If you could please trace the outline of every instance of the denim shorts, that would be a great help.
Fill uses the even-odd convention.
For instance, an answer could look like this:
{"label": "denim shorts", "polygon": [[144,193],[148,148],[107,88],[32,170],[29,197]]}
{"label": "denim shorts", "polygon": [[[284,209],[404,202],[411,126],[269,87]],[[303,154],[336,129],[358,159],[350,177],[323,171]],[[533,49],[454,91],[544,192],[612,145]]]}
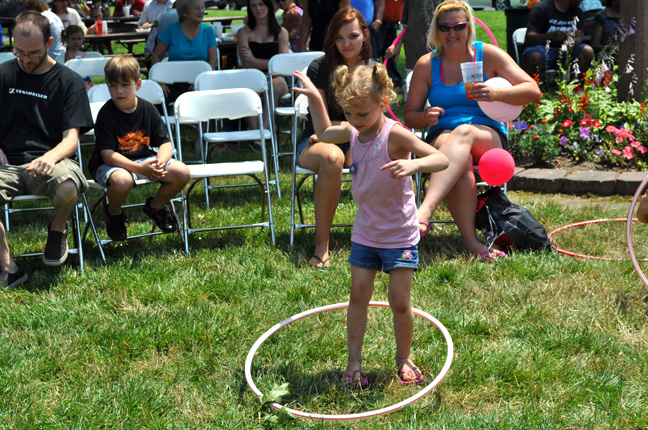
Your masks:
{"label": "denim shorts", "polygon": [[[95,175],[95,181],[103,187],[107,187],[109,184],[109,178],[115,171],[120,170],[126,171],[130,173],[133,179],[134,185],[137,180],[146,179],[146,177],[140,174],[131,172],[121,167],[119,167],[103,164],[97,168]],[[142,163],[147,161],[154,160],[158,157],[155,156],[151,156],[133,161],[137,163]],[[166,164],[165,169],[167,169],[170,164],[175,161],[172,157]]]}
{"label": "denim shorts", "polygon": [[[542,63],[545,64],[548,69],[553,69],[557,68],[559,59],[562,57],[563,63],[568,60],[560,48],[556,48],[550,47],[547,52],[545,45],[535,45],[533,46],[528,46],[522,51],[521,62],[523,64],[529,55],[534,52],[539,52],[542,56]],[[588,45],[584,44],[579,44],[572,49],[570,57],[573,59],[578,58],[583,48]]]}
{"label": "denim shorts", "polygon": [[380,271],[387,273],[392,269],[401,268],[407,268],[417,270],[418,266],[418,244],[408,248],[396,248],[384,249],[371,247],[352,242],[350,256],[347,261],[352,265],[365,269]]}

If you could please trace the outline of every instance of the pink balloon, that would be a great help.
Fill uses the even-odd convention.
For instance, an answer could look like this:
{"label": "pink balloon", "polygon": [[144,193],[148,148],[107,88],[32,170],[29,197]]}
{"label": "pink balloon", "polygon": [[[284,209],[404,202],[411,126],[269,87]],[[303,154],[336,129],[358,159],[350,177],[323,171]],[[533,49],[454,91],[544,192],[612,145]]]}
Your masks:
{"label": "pink balloon", "polygon": [[481,158],[478,165],[480,177],[488,184],[494,186],[499,186],[504,184],[512,178],[515,170],[515,163],[513,158],[507,150],[500,148],[495,148],[486,152]]}
{"label": "pink balloon", "polygon": [[[507,122],[515,120],[520,114],[522,112],[523,106],[517,105],[512,105],[507,103],[496,101],[489,102],[485,101],[478,101],[478,105],[485,114],[494,120],[502,122]],[[510,82],[503,78],[499,77],[495,77],[486,81],[485,84],[493,88],[504,88],[512,86]]]}

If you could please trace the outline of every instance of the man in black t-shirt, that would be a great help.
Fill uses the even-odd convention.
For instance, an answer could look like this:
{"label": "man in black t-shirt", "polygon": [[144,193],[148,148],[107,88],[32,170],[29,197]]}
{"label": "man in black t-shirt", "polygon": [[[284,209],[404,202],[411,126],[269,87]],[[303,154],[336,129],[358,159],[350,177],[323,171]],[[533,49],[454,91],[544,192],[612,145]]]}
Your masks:
{"label": "man in black t-shirt", "polygon": [[[69,158],[76,155],[79,134],[92,128],[92,118],[83,80],[79,75],[54,61],[47,53],[53,41],[47,19],[36,12],[28,11],[16,17],[13,35],[15,60],[0,64],[0,104],[3,108],[0,118],[0,205],[9,202],[16,196],[26,194],[51,196],[55,214],[48,227],[48,237],[43,256],[44,264],[52,266],[62,265],[67,260],[67,220],[71,214],[81,192],[86,189],[87,183],[77,163]],[[0,223],[0,285],[6,288],[14,288],[27,280],[27,276],[11,258],[4,227]]]}
{"label": "man in black t-shirt", "polygon": [[[573,33],[574,44],[571,50],[571,58],[578,58],[578,65],[581,73],[587,72],[594,56],[594,51],[591,46],[583,43],[583,34],[584,12],[578,7],[583,0],[545,0],[534,6],[529,16],[524,49],[522,55],[522,62],[523,68],[530,76],[547,68],[556,68],[561,56],[561,47],[571,33]],[[574,18],[579,19],[574,29]]]}

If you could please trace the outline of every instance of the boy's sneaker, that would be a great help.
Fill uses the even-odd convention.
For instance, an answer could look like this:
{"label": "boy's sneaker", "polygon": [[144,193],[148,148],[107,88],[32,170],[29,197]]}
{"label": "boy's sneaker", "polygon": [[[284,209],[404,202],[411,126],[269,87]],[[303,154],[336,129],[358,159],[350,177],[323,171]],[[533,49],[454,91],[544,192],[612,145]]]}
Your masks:
{"label": "boy's sneaker", "polygon": [[106,232],[110,239],[114,241],[125,241],[127,238],[127,229],[126,224],[128,223],[123,212],[117,215],[110,214],[109,210],[107,205],[104,207],[106,215]]}
{"label": "boy's sneaker", "polygon": [[7,271],[0,271],[0,284],[3,288],[7,289],[11,289],[15,288],[28,280],[28,276],[19,266],[15,273],[10,273]]}
{"label": "boy's sneaker", "polygon": [[68,255],[67,235],[68,231],[67,224],[64,232],[55,231],[51,230],[51,221],[48,227],[48,237],[43,255],[43,261],[46,266],[59,266],[66,262]]}
{"label": "boy's sneaker", "polygon": [[176,218],[166,205],[161,208],[157,210],[151,207],[150,204],[152,197],[147,199],[145,204],[143,208],[144,213],[154,220],[156,224],[163,232],[168,233],[172,233],[178,231],[178,223]]}

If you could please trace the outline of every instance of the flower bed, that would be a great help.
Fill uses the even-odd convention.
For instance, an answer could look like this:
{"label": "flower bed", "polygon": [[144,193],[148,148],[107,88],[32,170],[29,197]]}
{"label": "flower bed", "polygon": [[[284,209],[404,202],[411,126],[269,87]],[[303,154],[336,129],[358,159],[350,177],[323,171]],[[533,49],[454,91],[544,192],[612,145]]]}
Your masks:
{"label": "flower bed", "polygon": [[[648,109],[645,104],[638,101],[617,102],[617,89],[619,78],[618,66],[614,64],[614,58],[618,50],[618,43],[610,51],[604,52],[586,73],[582,81],[566,79],[567,71],[561,68],[557,77],[555,91],[543,95],[540,102],[527,105],[517,121],[512,124],[509,137],[511,151],[516,159],[530,159],[536,162],[551,162],[561,157],[570,157],[575,162],[592,162],[612,167],[636,168],[644,170],[648,167]],[[634,33],[631,26],[624,29],[622,25],[619,34],[619,42]],[[631,58],[623,73],[633,75],[633,58]],[[574,63],[573,75],[577,77],[580,73]],[[563,50],[570,50],[569,39]],[[635,76],[632,85],[637,84]]]}

